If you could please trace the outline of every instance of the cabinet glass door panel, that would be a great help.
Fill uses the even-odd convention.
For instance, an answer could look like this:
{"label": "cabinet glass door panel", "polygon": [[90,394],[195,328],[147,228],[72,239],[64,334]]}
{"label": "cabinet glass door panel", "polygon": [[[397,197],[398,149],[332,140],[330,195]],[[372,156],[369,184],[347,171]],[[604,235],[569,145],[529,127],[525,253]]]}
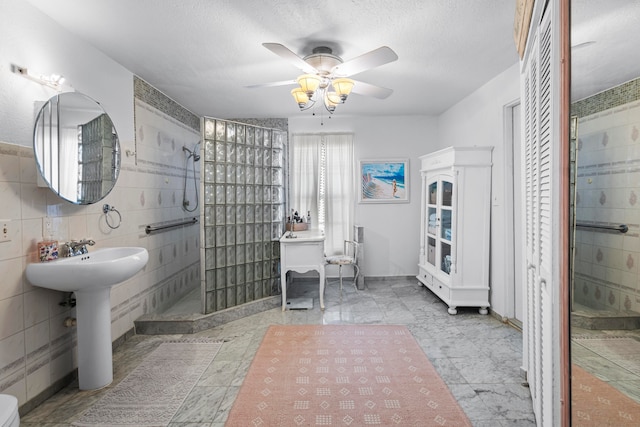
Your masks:
{"label": "cabinet glass door panel", "polygon": [[450,207],[452,206],[452,202],[453,186],[452,182],[442,180],[442,206]]}
{"label": "cabinet glass door panel", "polygon": [[428,234],[435,235],[436,235],[438,222],[437,217],[436,207],[435,206],[433,207],[429,207],[428,209],[427,226],[427,230]]}
{"label": "cabinet glass door panel", "polygon": [[440,260],[441,260],[440,265],[441,270],[446,274],[450,274],[451,268],[451,245],[447,243],[441,241]]}
{"label": "cabinet glass door panel", "polygon": [[440,237],[448,241],[451,241],[451,229],[452,209],[441,209],[441,222],[440,220],[441,232]]}
{"label": "cabinet glass door panel", "polygon": [[432,265],[445,274],[449,275],[451,271],[451,261],[452,247],[453,193],[454,189],[452,180],[450,175],[439,175],[432,178],[428,183],[428,188],[426,212],[427,216],[427,231],[426,235],[427,243],[426,252],[427,263]]}
{"label": "cabinet glass door panel", "polygon": [[427,203],[431,205],[436,205],[437,203],[438,197],[438,183],[436,182],[432,182],[434,183],[429,184],[428,191],[428,201]]}
{"label": "cabinet glass door panel", "polygon": [[436,253],[436,239],[431,237],[428,238],[427,247],[427,262],[435,267]]}

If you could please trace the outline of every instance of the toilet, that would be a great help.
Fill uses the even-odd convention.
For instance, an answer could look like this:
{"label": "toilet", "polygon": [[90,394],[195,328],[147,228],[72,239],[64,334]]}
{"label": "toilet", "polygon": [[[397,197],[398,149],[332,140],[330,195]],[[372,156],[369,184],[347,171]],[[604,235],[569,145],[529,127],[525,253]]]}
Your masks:
{"label": "toilet", "polygon": [[9,395],[4,394],[0,394],[0,427],[18,427],[20,424],[20,420],[18,410],[18,401],[16,397]]}

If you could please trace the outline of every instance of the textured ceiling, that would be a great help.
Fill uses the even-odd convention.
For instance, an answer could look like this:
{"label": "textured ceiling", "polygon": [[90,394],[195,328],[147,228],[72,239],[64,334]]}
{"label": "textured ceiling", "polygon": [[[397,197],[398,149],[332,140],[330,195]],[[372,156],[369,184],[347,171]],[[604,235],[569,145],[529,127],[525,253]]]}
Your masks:
{"label": "textured ceiling", "polygon": [[[393,95],[383,100],[353,94],[336,114],[348,116],[439,114],[518,61],[513,39],[514,0],[318,0],[314,2],[295,0],[55,0],[27,0],[63,26],[198,115],[225,118],[294,117],[311,113],[299,111],[289,93],[293,85],[248,89],[249,85],[294,79],[300,73],[298,69],[262,46],[264,42],[281,43],[300,56],[311,53],[312,48],[321,45],[332,47],[335,53],[348,60],[382,46],[388,46],[397,53],[399,60],[353,76],[358,80],[393,89]],[[640,2],[625,0],[575,0],[578,5],[601,5],[599,9],[612,15],[617,8],[626,8],[622,23],[631,25],[630,8],[637,12]],[[601,56],[608,46],[603,42],[585,47],[581,54],[586,55],[596,48]],[[603,15],[585,12],[579,15],[582,21]],[[592,65],[584,60],[581,69],[584,74]],[[605,24],[598,29],[603,32],[612,28]],[[621,71],[614,78],[624,80]]]}
{"label": "textured ceiling", "polygon": [[571,34],[572,54],[572,101],[579,100],[640,76],[640,61],[638,55],[638,49],[640,45],[640,0],[572,0],[572,29]]}
{"label": "textured ceiling", "polygon": [[301,73],[298,69],[262,46],[263,42],[281,43],[300,56],[308,55],[316,45],[328,45],[345,61],[384,45],[394,50],[399,57],[397,61],[353,76],[359,80],[393,89],[394,93],[385,100],[353,95],[336,115],[400,115],[440,113],[495,76],[518,61],[512,33],[515,4],[513,0],[467,1],[435,0],[318,0],[313,2],[296,0],[55,0],[28,0],[69,30],[198,115],[226,118],[261,117],[289,117],[311,113],[300,112],[289,93],[293,86],[247,89],[248,85],[293,79]]}

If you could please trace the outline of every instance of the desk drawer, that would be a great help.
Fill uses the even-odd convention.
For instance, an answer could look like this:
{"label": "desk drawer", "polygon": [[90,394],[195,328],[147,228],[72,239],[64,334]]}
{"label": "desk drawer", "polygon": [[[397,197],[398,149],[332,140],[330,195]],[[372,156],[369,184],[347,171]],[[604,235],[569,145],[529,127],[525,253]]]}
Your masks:
{"label": "desk drawer", "polygon": [[314,264],[324,265],[324,255],[323,257],[324,247],[323,242],[292,242],[285,244],[281,244],[281,259],[284,264],[288,266],[299,265],[308,265]]}

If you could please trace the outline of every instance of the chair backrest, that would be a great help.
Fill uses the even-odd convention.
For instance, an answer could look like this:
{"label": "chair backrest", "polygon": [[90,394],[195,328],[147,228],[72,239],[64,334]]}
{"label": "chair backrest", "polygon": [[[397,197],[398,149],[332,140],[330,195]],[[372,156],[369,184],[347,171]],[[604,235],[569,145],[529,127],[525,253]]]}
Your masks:
{"label": "chair backrest", "polygon": [[349,256],[353,256],[354,260],[357,261],[359,245],[359,243],[352,240],[345,240],[344,249],[344,254]]}

